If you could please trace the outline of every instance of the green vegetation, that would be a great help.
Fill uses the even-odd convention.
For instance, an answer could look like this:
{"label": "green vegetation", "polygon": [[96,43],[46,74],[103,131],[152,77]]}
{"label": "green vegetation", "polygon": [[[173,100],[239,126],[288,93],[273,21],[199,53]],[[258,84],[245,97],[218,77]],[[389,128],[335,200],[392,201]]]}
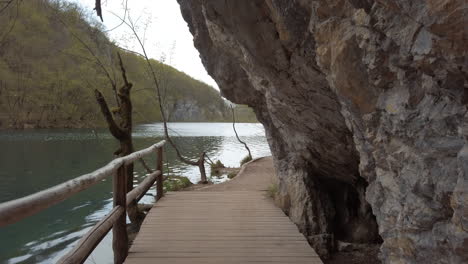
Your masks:
{"label": "green vegetation", "polygon": [[164,191],[178,191],[188,187],[192,185],[192,184],[188,178],[187,177],[179,176],[169,176],[164,180],[163,187]]}
{"label": "green vegetation", "polygon": [[268,196],[272,197],[270,198],[275,198],[276,194],[277,196],[278,190],[278,185],[276,184],[271,184],[268,188],[267,190]]}
{"label": "green vegetation", "polygon": [[[0,128],[55,127],[87,127],[106,126],[92,91],[98,88],[108,100],[109,105],[115,105],[114,95],[108,78],[102,68],[106,67],[112,78],[118,80],[117,87],[122,85],[117,67],[116,53],[120,53],[126,68],[128,77],[133,86],[131,93],[134,111],[133,115],[134,123],[145,123],[161,121],[161,114],[156,104],[156,93],[142,57],[134,53],[123,50],[110,41],[101,25],[92,14],[92,10],[84,10],[75,4],[58,0],[36,0],[32,1],[20,1],[18,7],[15,5],[4,10],[0,15],[0,31]],[[156,72],[160,75],[164,101],[169,121],[231,121],[231,115],[226,102],[214,88],[158,61],[153,60]],[[244,106],[236,107],[239,122],[256,122],[255,118],[250,109]],[[96,60],[101,62],[101,67]]]}
{"label": "green vegetation", "polygon": [[235,171],[237,172],[231,172],[226,176],[230,179],[232,179],[237,176],[237,175],[239,171]]}
{"label": "green vegetation", "polygon": [[225,168],[226,168],[224,164],[219,160],[216,161],[216,162],[210,165],[211,169],[211,174],[214,175],[219,175],[221,174],[221,170]]}
{"label": "green vegetation", "polygon": [[234,178],[238,173],[240,170],[239,168],[235,168],[227,167],[219,160],[209,166],[211,166],[211,175],[217,177],[221,177],[225,175],[230,179]]}
{"label": "green vegetation", "polygon": [[253,123],[257,123],[258,121],[253,110],[249,107],[246,105],[235,105],[234,108],[235,113],[236,117],[236,122]]}
{"label": "green vegetation", "polygon": [[252,160],[252,157],[248,155],[244,157],[240,162],[240,164],[241,166],[248,162]]}

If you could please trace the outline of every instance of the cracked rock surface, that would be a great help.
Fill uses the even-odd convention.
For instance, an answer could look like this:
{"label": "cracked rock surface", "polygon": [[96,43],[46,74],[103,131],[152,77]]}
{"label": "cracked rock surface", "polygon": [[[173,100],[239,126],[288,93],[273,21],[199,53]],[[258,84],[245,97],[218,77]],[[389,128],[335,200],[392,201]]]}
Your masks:
{"label": "cracked rock surface", "polygon": [[468,113],[467,5],[465,0],[228,0],[178,0],[206,69],[217,82],[224,96],[233,102],[250,105],[265,128],[279,179],[279,193],[277,201],[321,256],[326,257],[335,250],[336,241],[356,243],[381,243],[380,258],[385,263],[462,263],[468,263]]}

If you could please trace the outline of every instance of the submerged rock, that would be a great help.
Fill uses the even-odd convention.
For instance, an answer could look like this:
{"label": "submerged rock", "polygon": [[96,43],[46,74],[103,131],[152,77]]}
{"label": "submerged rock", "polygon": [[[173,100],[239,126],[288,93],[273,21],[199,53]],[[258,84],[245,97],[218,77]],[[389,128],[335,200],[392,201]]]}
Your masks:
{"label": "submerged rock", "polygon": [[379,255],[385,263],[431,263],[436,259],[441,263],[468,263],[468,144],[468,119],[466,105],[468,101],[468,76],[466,6],[463,0],[384,0],[258,0],[246,1],[178,0],[206,69],[219,85],[223,95],[233,102],[253,107],[259,121],[263,123],[274,158],[279,182],[277,200],[319,253],[325,257],[335,250],[336,240],[352,243],[371,243],[383,241]]}

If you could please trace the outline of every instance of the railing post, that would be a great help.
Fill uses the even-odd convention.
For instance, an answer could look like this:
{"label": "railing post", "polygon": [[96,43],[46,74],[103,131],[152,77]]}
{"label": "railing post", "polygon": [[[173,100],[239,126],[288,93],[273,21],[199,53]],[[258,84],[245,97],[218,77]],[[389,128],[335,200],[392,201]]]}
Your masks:
{"label": "railing post", "polygon": [[114,176],[113,185],[113,203],[114,207],[120,206],[124,208],[124,212],[118,219],[113,226],[113,241],[114,263],[119,264],[123,263],[128,254],[128,236],[126,226],[126,205],[127,183],[127,175],[125,165],[122,165]]}
{"label": "railing post", "polygon": [[161,146],[162,147],[158,147],[156,152],[157,156],[156,165],[156,170],[161,172],[159,176],[158,174],[156,185],[157,193],[157,200],[161,199],[164,196],[163,191],[163,178],[164,180],[163,173],[163,147]]}
{"label": "railing post", "polygon": [[201,181],[199,181],[203,184],[207,184],[208,182],[206,177],[206,173],[204,165],[205,159],[205,152],[202,152],[202,153],[198,162],[198,164],[201,176]]}

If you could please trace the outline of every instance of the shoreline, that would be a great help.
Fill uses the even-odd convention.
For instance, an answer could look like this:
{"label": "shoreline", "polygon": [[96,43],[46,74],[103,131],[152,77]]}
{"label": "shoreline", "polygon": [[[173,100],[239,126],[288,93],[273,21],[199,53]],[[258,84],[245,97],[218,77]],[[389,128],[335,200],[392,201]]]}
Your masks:
{"label": "shoreline", "polygon": [[[37,127],[32,125],[25,125],[22,127],[8,127],[0,126],[0,131],[4,131],[8,130],[15,131],[41,130],[60,129],[107,129],[107,125],[99,126],[41,126]],[[174,121],[170,122],[167,123],[225,123],[232,123],[232,121]],[[260,124],[260,122],[248,122],[236,121],[236,124]],[[152,123],[139,123],[133,125],[135,126],[144,125],[148,125],[161,123],[163,122],[156,122]]]}

